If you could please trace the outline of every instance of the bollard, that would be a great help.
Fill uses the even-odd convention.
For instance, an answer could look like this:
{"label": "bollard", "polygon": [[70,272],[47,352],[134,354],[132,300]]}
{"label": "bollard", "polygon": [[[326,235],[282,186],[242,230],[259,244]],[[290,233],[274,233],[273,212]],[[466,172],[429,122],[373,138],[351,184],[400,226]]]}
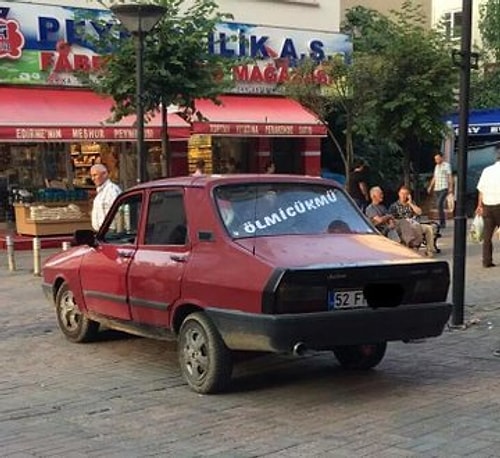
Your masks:
{"label": "bollard", "polygon": [[14,248],[14,241],[12,237],[13,236],[7,235],[6,238],[6,243],[8,262],[8,267],[9,271],[15,271],[16,269],[15,257]]}
{"label": "bollard", "polygon": [[40,276],[41,272],[41,242],[39,237],[34,237],[32,242],[33,244],[33,274],[36,276]]}
{"label": "bollard", "polygon": [[67,251],[70,247],[71,246],[70,242],[67,241],[63,241],[62,244],[62,249],[63,251]]}

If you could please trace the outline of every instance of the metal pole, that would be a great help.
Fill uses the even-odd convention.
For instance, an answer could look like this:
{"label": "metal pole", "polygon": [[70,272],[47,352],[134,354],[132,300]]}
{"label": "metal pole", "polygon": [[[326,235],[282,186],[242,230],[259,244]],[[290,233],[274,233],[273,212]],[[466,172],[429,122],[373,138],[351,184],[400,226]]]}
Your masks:
{"label": "metal pole", "polygon": [[464,300],[466,248],[466,229],[467,219],[465,211],[466,180],[467,174],[468,128],[469,99],[471,60],[471,32],[472,10],[472,0],[463,0],[462,7],[462,20],[460,80],[459,119],[459,130],[457,164],[457,198],[454,222],[454,240],[453,263],[452,292],[453,305],[452,316],[452,325],[459,326],[464,323]]}
{"label": "metal pole", "polygon": [[144,117],[143,94],[143,33],[141,27],[141,21],[139,18],[139,29],[135,35],[136,49],[136,105],[137,127],[137,182],[139,183],[147,181],[147,173],[144,143]]}
{"label": "metal pole", "polygon": [[34,237],[32,241],[33,249],[33,274],[36,276],[40,276],[41,272],[41,242],[39,237]]}
{"label": "metal pole", "polygon": [[11,272],[16,270],[15,255],[15,250],[13,237],[7,234],[6,239],[7,256],[8,260],[8,268]]}

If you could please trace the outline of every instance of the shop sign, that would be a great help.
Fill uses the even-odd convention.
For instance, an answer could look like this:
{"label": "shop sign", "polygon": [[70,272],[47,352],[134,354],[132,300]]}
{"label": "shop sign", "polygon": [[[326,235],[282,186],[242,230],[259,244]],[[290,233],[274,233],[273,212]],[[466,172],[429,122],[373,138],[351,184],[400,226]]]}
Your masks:
{"label": "shop sign", "polygon": [[352,55],[352,44],[348,35],[338,33],[262,26],[237,23],[221,23],[217,27],[215,32],[209,38],[209,52],[228,58],[253,60],[252,64],[236,65],[232,70],[232,78],[235,83],[233,92],[242,93],[253,93],[268,94],[277,92],[279,83],[298,77],[293,70],[303,59],[310,58],[318,62],[318,67],[311,77],[314,82],[321,85],[328,85],[332,83],[321,67],[320,62],[341,54],[347,59]]}
{"label": "shop sign", "polygon": [[[137,139],[137,129],[124,127],[110,127],[106,126],[101,128],[75,127],[0,127],[0,140],[19,141],[48,141],[52,142],[65,141],[132,141]],[[145,128],[144,135],[146,140],[159,140],[161,133],[161,127],[155,127],[153,128]]]}
{"label": "shop sign", "polygon": [[195,122],[193,125],[193,132],[199,134],[205,134],[219,136],[270,136],[274,137],[289,136],[324,136],[326,132],[324,126],[320,125],[296,124],[259,124],[223,123],[201,123]]}
{"label": "shop sign", "polygon": [[[86,9],[48,5],[0,1],[0,83],[70,86],[82,86],[82,81],[76,76],[75,71],[92,71],[102,66],[102,58],[97,54],[93,45],[84,37],[91,37],[103,43],[115,20],[109,10]],[[226,22],[218,24],[215,31],[207,40],[209,52],[236,60],[251,59],[254,63],[247,65],[235,65],[230,76],[235,82],[234,92],[247,93],[272,93],[276,91],[277,84],[291,77],[294,68],[303,58],[310,57],[320,62],[335,55],[350,55],[352,47],[348,36],[344,34]],[[313,77],[320,84],[329,84],[327,77],[319,68]]]}
{"label": "shop sign", "polygon": [[[468,125],[468,135],[496,135],[500,134],[500,125]],[[459,134],[459,128],[457,125],[454,129],[455,135],[458,136]]]}
{"label": "shop sign", "polygon": [[91,42],[84,37],[92,37],[97,40],[103,39],[113,23],[113,17],[108,10],[87,9],[15,2],[0,2],[0,83],[70,86],[81,86],[83,82],[76,76],[75,71],[90,71],[99,67],[102,61]]}

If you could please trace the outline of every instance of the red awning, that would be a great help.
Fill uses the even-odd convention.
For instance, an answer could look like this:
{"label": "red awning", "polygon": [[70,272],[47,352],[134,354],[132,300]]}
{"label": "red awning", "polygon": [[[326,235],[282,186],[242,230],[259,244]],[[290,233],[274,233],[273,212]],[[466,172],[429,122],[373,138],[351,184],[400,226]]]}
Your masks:
{"label": "red awning", "polygon": [[221,136],[256,136],[289,137],[326,136],[326,130],[316,117],[296,101],[278,96],[261,96],[228,95],[219,97],[222,105],[217,105],[209,100],[197,100],[196,109],[205,121],[193,121],[193,133],[206,134]]}
{"label": "red awning", "polygon": [[[114,124],[105,122],[111,115],[112,100],[101,96],[89,90],[71,89],[8,87],[0,87],[0,142],[45,142],[84,141],[132,141],[136,139],[135,116],[130,116]],[[188,139],[190,135],[190,125],[176,114],[168,114],[168,131],[171,140]],[[158,113],[152,120],[146,122],[144,136],[146,140],[161,140],[161,117]]]}

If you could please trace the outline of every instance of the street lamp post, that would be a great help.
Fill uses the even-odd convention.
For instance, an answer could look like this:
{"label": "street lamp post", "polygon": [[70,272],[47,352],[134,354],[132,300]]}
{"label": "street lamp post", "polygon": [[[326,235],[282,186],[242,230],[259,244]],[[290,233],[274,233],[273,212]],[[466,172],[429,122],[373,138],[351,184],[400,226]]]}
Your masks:
{"label": "street lamp post", "polygon": [[110,8],[113,13],[122,24],[126,30],[130,32],[135,38],[136,52],[136,106],[137,128],[137,183],[148,181],[146,154],[144,140],[144,114],[143,91],[143,54],[144,36],[152,30],[165,13],[165,8],[159,5],[141,4],[117,4]]}
{"label": "street lamp post", "polygon": [[455,52],[454,59],[460,68],[459,128],[457,163],[457,202],[455,211],[454,226],[453,261],[452,292],[453,307],[452,320],[452,326],[462,326],[464,322],[465,271],[466,251],[466,232],[467,216],[465,210],[465,198],[466,192],[467,170],[468,130],[470,79],[471,67],[477,68],[477,53],[471,53],[472,15],[472,0],[462,0],[462,27],[460,52]]}

